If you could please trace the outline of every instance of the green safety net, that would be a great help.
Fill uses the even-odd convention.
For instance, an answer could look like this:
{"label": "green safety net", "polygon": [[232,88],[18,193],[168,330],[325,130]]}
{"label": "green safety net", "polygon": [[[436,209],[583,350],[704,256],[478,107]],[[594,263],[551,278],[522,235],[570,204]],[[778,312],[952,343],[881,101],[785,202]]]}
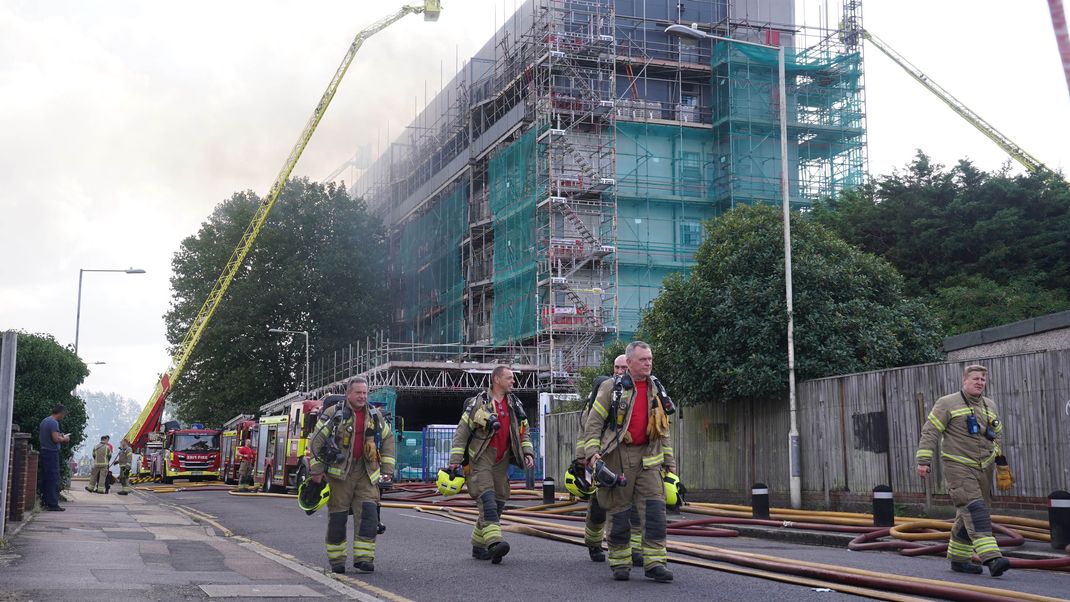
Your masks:
{"label": "green safety net", "polygon": [[468,186],[460,183],[429,204],[426,211],[402,226],[396,270],[400,287],[398,301],[401,307],[402,337],[414,342],[439,344],[460,343],[463,335],[464,311],[463,299],[464,287],[460,249],[460,245],[468,226]]}
{"label": "green safety net", "polygon": [[494,246],[494,304],[492,314],[492,340],[495,345],[510,344],[535,335],[537,331],[535,220],[536,196],[536,130],[529,130],[526,134],[490,158],[488,174],[490,208],[493,216]]}

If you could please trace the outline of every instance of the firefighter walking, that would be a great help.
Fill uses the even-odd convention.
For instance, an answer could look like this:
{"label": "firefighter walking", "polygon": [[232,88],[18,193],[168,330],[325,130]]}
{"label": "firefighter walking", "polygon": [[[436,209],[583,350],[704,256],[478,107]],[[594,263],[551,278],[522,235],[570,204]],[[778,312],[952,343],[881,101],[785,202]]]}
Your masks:
{"label": "firefighter walking", "polygon": [[509,551],[509,544],[502,539],[501,515],[510,496],[509,465],[514,464],[530,469],[534,467],[534,450],[528,430],[528,422],[521,403],[512,393],[514,378],[512,370],[505,366],[497,366],[491,374],[491,387],[466,401],[451,447],[449,469],[452,474],[460,466],[466,466],[468,492],[478,505],[477,521],[471,536],[472,556],[480,560],[490,560],[498,565]]}
{"label": "firefighter walking", "polygon": [[[599,505],[597,496],[592,493],[594,488],[587,476],[587,468],[584,462],[583,428],[601,384],[612,377],[598,376],[592,382],[592,390],[580,414],[580,428],[577,433],[574,447],[577,457],[572,469],[572,475],[566,475],[566,486],[572,494],[582,499],[589,499],[589,506],[586,514],[584,540],[591,560],[595,562],[604,562],[607,556],[602,548],[607,517],[606,510]],[[632,566],[642,566],[641,521],[637,507],[632,506],[629,511],[631,530],[630,540]],[[615,358],[613,366],[614,377],[620,377],[627,372],[626,354],[621,354]],[[569,486],[570,483],[580,483],[581,487]]]}
{"label": "firefighter walking", "polygon": [[993,535],[990,512],[992,479],[995,470],[998,488],[1005,490],[1013,486],[1013,476],[1000,447],[1003,427],[992,399],[982,396],[987,383],[987,369],[979,364],[965,367],[961,391],[940,398],[936,401],[923,426],[916,455],[918,476],[925,478],[930,474],[936,444],[940,442],[942,466],[947,489],[956,509],[956,518],[951,531],[948,552],[952,571],[979,575],[983,570],[982,566],[971,562],[972,555],[976,554],[992,576],[997,577],[1010,568],[1010,561],[1003,557]]}
{"label": "firefighter walking", "polygon": [[132,465],[132,450],[130,444],[126,438],[121,440],[119,451],[111,465],[118,465],[119,469],[119,482],[121,487],[118,495],[128,495],[130,491],[130,487],[129,483]]}
{"label": "firefighter walking", "polygon": [[588,466],[594,468],[594,479],[599,485],[597,496],[598,504],[607,511],[610,530],[608,537],[609,563],[615,580],[630,579],[631,560],[629,508],[634,507],[638,509],[643,524],[642,553],[645,576],[659,582],[671,582],[674,576],[666,567],[666,514],[665,491],[661,470],[675,472],[675,461],[669,440],[668,419],[671,402],[652,374],[653,357],[649,344],[635,340],[626,347],[627,374],[602,383],[584,425],[584,452]]}
{"label": "firefighter walking", "polygon": [[334,573],[344,573],[347,552],[346,525],[349,512],[353,513],[353,567],[363,574],[373,572],[379,521],[380,480],[388,483],[392,478],[395,462],[395,443],[390,427],[379,411],[367,404],[369,388],[366,378],[358,377],[348,383],[345,399],[322,412],[310,442],[311,457],[310,478],[318,484],[326,476],[330,491],[328,506],[329,517],[325,541],[328,560]]}
{"label": "firefighter walking", "polygon": [[110,436],[104,435],[100,437],[100,441],[92,450],[93,461],[94,463],[90,478],[90,483],[85,489],[90,492],[103,494],[106,490],[106,479],[109,472],[109,458],[110,454],[108,442]]}
{"label": "firefighter walking", "polygon": [[237,454],[239,459],[238,480],[238,484],[237,491],[242,492],[253,490],[253,466],[255,462],[255,452],[250,445],[250,439],[245,439],[242,446],[238,447]]}

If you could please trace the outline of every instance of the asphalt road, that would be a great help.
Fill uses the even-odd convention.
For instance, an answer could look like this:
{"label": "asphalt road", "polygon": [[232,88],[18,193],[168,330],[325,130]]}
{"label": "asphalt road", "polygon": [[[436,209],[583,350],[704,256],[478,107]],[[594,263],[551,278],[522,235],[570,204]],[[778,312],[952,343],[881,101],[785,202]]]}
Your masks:
{"label": "asphalt road", "polygon": [[[671,584],[658,584],[643,578],[641,569],[633,569],[631,582],[612,582],[608,565],[589,562],[585,548],[507,532],[512,551],[498,567],[470,558],[469,525],[404,509],[383,509],[383,519],[388,531],[379,537],[375,573],[366,575],[350,574],[364,582],[413,600],[467,600],[542,599],[619,602],[622,597],[629,599],[751,600],[834,601],[854,599],[851,595],[700,568],[671,564],[676,580]],[[327,567],[323,540],[327,514],[321,511],[310,517],[298,509],[293,499],[236,497],[222,491],[161,493],[160,501],[189,507],[216,517],[228,530],[294,556],[312,566]],[[725,548],[896,574],[965,582],[1057,597],[1070,597],[1070,574],[1047,571],[1009,571],[1002,579],[954,574],[947,570],[946,560],[931,557],[913,558],[885,552],[851,552],[846,550],[739,537],[735,538],[695,538],[691,541]]]}

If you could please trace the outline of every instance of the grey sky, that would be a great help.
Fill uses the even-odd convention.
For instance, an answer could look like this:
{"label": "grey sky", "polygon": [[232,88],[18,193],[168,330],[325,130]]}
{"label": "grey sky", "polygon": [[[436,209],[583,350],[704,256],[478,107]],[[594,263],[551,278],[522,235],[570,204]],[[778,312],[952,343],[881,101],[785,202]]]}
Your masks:
{"label": "grey sky", "polygon": [[[73,343],[78,269],[140,267],[147,275],[87,274],[83,294],[81,357],[98,362],[84,386],[146,400],[158,373],[168,365],[162,316],[169,304],[170,256],[219,202],[241,188],[265,192],[356,31],[399,3],[254,1],[167,3],[10,0],[0,5],[0,217],[0,327],[53,333],[61,343]],[[1067,167],[1070,100],[1062,75],[1045,2],[871,0],[865,3],[865,24],[967,104],[1053,168]],[[463,60],[489,38],[514,1],[457,0],[447,3],[438,24],[410,17],[376,36],[362,49],[295,173],[320,179],[353,155],[356,148],[396,135],[413,116],[413,102],[437,91],[441,74],[450,79],[457,55]],[[866,48],[870,172],[881,175],[907,162],[919,146],[943,164],[968,155],[982,168],[997,169],[1007,157],[874,49]],[[812,25],[825,2],[799,2]]]}

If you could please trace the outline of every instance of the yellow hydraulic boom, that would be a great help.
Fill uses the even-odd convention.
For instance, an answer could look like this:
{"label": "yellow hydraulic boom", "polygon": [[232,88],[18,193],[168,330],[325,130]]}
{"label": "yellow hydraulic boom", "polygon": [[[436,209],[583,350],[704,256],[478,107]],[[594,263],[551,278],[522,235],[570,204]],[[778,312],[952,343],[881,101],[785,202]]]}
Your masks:
{"label": "yellow hydraulic boom", "polygon": [[1014,159],[1024,166],[1030,173],[1051,172],[1042,163],[1004,135],[927,76],[905,58],[881,40],[868,31],[863,31],[862,36],[907,72],[910,76],[935,95],[966,121],[998,145]]}
{"label": "yellow hydraulic boom", "polygon": [[392,14],[376,22],[357,34],[290,153],[267,195],[263,199],[220,275],[191,324],[172,359],[168,370],[161,375],[152,395],[126,437],[135,448],[140,448],[150,432],[158,428],[167,396],[182,373],[185,365],[256,239],[287,180],[297,163],[337,90],[356,53],[368,38],[409,14],[424,14],[427,21],[436,21],[442,6],[439,0],[424,0],[422,5],[404,6]]}

